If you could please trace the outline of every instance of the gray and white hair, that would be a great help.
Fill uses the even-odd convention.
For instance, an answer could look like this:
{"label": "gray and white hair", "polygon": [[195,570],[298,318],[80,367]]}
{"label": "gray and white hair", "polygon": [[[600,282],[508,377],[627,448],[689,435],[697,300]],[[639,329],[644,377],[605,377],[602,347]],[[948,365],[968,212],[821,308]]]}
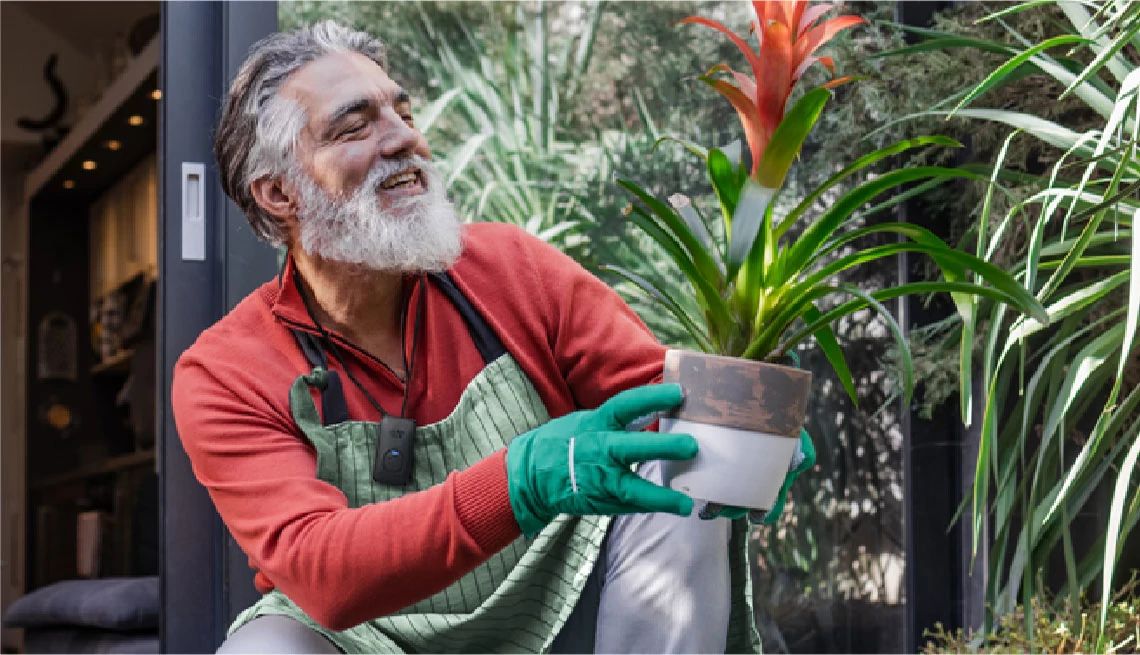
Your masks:
{"label": "gray and white hair", "polygon": [[357,52],[369,58],[383,69],[387,69],[386,48],[380,40],[365,32],[354,30],[329,19],[310,26],[270,35],[255,44],[233,80],[225,98],[213,145],[224,191],[245,213],[254,231],[259,237],[273,245],[282,245],[286,237],[282,225],[256,203],[250,190],[252,181],[269,176],[288,176],[296,173],[295,148],[307,117],[299,104],[278,94],[280,88],[291,74],[306,64],[328,54],[339,52]]}

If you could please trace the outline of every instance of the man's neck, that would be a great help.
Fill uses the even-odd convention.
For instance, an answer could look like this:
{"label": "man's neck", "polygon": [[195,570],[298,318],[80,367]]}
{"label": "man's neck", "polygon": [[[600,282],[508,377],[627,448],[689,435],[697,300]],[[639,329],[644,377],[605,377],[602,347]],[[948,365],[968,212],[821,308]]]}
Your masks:
{"label": "man's neck", "polygon": [[302,290],[316,319],[325,330],[338,333],[382,360],[398,375],[402,375],[402,327],[399,323],[402,298],[403,274],[368,270],[361,267],[326,260],[293,248],[291,254],[301,279]]}

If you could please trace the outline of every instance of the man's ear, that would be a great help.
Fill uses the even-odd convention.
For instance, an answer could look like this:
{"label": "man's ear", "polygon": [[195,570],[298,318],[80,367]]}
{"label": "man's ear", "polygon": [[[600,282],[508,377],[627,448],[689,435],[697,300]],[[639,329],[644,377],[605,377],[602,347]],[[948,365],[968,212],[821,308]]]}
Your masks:
{"label": "man's ear", "polygon": [[297,200],[295,190],[285,185],[279,176],[266,176],[254,180],[250,185],[250,191],[253,198],[260,208],[278,221],[288,231],[292,231],[297,221]]}

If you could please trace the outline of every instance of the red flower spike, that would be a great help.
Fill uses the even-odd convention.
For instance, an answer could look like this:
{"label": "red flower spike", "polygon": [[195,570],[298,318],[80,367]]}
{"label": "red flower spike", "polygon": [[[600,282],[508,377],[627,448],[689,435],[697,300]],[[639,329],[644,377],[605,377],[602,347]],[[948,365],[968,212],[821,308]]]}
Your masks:
{"label": "red flower spike", "polygon": [[[798,0],[792,4],[793,6],[789,19],[786,24],[791,28],[795,27],[795,32],[798,37],[799,27],[805,14],[805,10],[809,7],[806,0]],[[829,6],[825,4],[812,8],[825,7]]]}
{"label": "red flower spike", "polygon": [[701,79],[723,95],[733,106],[737,111],[744,129],[746,141],[752,154],[752,166],[750,170],[754,171],[758,168],[761,156],[771,136],[771,130],[766,130],[759,111],[753,100],[727,81],[705,77]]}
{"label": "red flower spike", "polygon": [[797,39],[802,37],[805,31],[819,18],[835,6],[830,3],[822,3],[810,7],[797,22]]}
{"label": "red flower spike", "polygon": [[[750,32],[755,32],[759,47],[754,51],[746,40],[715,20],[694,16],[683,19],[681,23],[703,25],[715,29],[728,37],[744,55],[751,69],[752,77],[736,71],[724,64],[714,67],[708,73],[726,72],[732,75],[736,83],[708,78],[702,78],[730,101],[740,116],[753,157],[752,173],[755,174],[772,134],[783,119],[785,109],[795,83],[810,66],[819,61],[834,75],[835,65],[832,57],[814,57],[815,52],[841,31],[867,21],[857,16],[840,16],[815,25],[834,5],[827,3],[811,5],[805,0],[752,0],[755,19],[750,25]],[[852,78],[842,78],[827,84],[827,88],[832,88]]]}
{"label": "red flower spike", "polygon": [[712,77],[714,73],[723,72],[731,74],[737,83],[738,87],[751,102],[755,102],[756,94],[756,85],[753,79],[744,74],[734,70],[723,62],[711,68],[705,74],[706,77]]}
{"label": "red flower spike", "polygon": [[755,77],[759,77],[764,69],[763,65],[756,53],[751,48],[748,43],[718,21],[698,16],[691,16],[678,21],[678,24],[698,24],[713,28],[725,34],[744,55],[750,66]]}
{"label": "red flower spike", "polygon": [[794,81],[795,63],[793,59],[793,45],[790,31],[786,24],[772,21],[765,28],[760,57],[765,66],[763,79],[757,79],[757,92],[755,100],[766,129],[769,133],[773,132],[783,116],[786,103]]}
{"label": "red flower spike", "polygon": [[838,78],[831,80],[826,83],[821,85],[822,88],[833,89],[841,85],[851,81],[856,78],[855,76],[849,75]]}
{"label": "red flower spike", "polygon": [[856,16],[843,16],[829,20],[806,31],[796,43],[796,54],[797,60],[801,60],[811,55],[820,47],[831,39],[840,31],[866,22],[863,18]]}

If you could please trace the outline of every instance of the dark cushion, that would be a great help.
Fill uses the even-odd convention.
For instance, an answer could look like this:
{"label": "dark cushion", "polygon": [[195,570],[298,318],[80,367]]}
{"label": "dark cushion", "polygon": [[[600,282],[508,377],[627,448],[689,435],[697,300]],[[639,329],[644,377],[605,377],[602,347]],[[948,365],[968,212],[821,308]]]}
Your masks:
{"label": "dark cushion", "polygon": [[113,578],[63,581],[36,590],[18,599],[9,608],[2,623],[7,627],[77,626],[121,630],[140,630],[157,629],[159,612],[159,588],[157,576],[132,578]]}
{"label": "dark cushion", "polygon": [[159,652],[159,638],[157,632],[118,632],[86,628],[55,628],[36,628],[25,630],[24,651],[30,653],[101,653],[122,655],[127,654],[151,654]]}

